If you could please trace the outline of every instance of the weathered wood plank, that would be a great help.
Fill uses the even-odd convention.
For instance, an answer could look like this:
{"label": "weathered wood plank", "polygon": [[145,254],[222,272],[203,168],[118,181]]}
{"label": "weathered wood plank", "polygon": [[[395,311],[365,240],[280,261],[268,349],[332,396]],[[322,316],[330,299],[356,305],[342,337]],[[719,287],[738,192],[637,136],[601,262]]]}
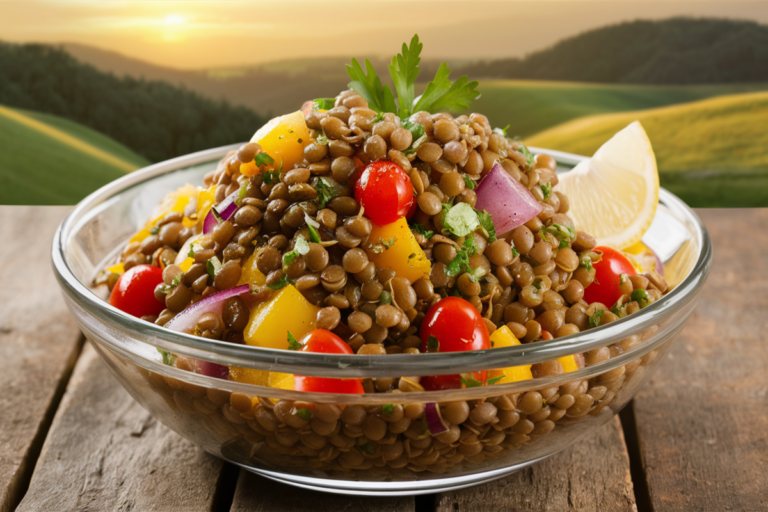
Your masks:
{"label": "weathered wood plank", "polygon": [[203,511],[212,510],[223,469],[222,461],[206,453],[158,422],[123,389],[91,346],[87,345],[83,350],[43,448],[28,491],[17,511],[60,510],[96,511],[113,510],[156,510]]}
{"label": "weathered wood plank", "polygon": [[588,510],[636,511],[628,458],[620,423],[617,417],[597,431],[590,433],[577,444],[552,457],[503,479],[479,486],[437,495],[436,506],[437,512],[453,512],[487,510],[524,511],[565,511]]}
{"label": "weathered wood plank", "polygon": [[0,512],[12,510],[22,497],[52,418],[80,349],[82,337],[63,302],[50,265],[50,244],[56,227],[70,207],[21,207],[0,206],[0,323],[0,409]]}
{"label": "weathered wood plank", "polygon": [[635,398],[634,406],[642,458],[653,510],[766,510],[768,505],[768,316],[768,232],[763,228],[768,222],[768,209],[746,209],[742,210],[698,210],[714,241],[714,266],[697,308],[668,356],[654,376]]}
{"label": "weathered wood plank", "polygon": [[410,496],[389,498],[375,497],[358,497],[315,492],[272,481],[254,474],[245,470],[241,470],[230,512],[296,512],[303,511],[394,512],[411,512],[415,510],[414,498]]}

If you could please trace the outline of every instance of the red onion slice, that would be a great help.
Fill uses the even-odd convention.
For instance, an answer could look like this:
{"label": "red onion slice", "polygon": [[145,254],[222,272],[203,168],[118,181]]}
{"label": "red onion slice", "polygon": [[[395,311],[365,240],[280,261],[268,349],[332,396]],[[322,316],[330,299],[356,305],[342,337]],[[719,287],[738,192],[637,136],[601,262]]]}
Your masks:
{"label": "red onion slice", "polygon": [[221,316],[223,311],[224,303],[227,299],[249,292],[251,288],[247,283],[215,294],[207,297],[193,304],[185,309],[169,321],[164,327],[174,331],[188,333],[193,333],[198,318],[203,314],[209,312],[213,312]]}
{"label": "red onion slice", "polygon": [[212,206],[205,219],[203,227],[203,233],[208,234],[213,230],[218,223],[213,210],[215,210],[223,220],[228,220],[237,210],[239,208],[235,202],[239,194],[239,189],[238,189],[224,199],[217,205]]}
{"label": "red onion slice", "polygon": [[477,201],[475,208],[479,210],[485,210],[490,214],[496,230],[496,236],[500,238],[504,234],[528,221],[540,213],[542,209],[541,205],[524,185],[509,175],[502,165],[496,162],[480,183],[476,190]]}
{"label": "red onion slice", "polygon": [[425,417],[429,431],[434,436],[450,430],[442,418],[439,407],[436,402],[430,402],[425,404]]}
{"label": "red onion slice", "polygon": [[225,365],[201,360],[196,360],[197,373],[207,376],[225,380],[228,380],[229,372],[229,367]]}

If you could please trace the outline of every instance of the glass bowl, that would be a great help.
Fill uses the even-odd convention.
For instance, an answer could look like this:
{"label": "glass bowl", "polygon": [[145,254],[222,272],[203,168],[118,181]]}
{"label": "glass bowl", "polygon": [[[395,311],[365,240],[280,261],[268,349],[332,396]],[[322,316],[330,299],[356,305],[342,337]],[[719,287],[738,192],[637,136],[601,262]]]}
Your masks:
{"label": "glass bowl", "polygon": [[[100,271],[118,255],[130,236],[143,224],[164,194],[186,183],[198,184],[232,146],[209,150],[166,161],[129,174],[89,195],[65,218],[54,237],[52,251],[54,269],[70,311],[84,333],[124,387],[157,419],[210,453],[263,476],[292,485],[334,493],[392,495],[428,493],[460,488],[499,478],[556,453],[610,420],[649,378],[691,314],[710,269],[712,250],[708,233],[695,213],[671,193],[661,189],[660,204],[689,231],[690,238],[665,265],[665,272],[674,288],[658,301],[635,314],[577,335],[531,344],[472,352],[371,356],[300,353],[212,341],[174,332],[130,316],[105,303],[106,289],[92,284]],[[175,354],[231,366],[306,375],[346,378],[380,378],[450,374],[538,363],[573,354],[587,354],[586,367],[567,373],[507,384],[439,391],[353,395],[300,392],[216,379],[165,365],[158,348]],[[436,403],[449,429],[435,436],[429,431],[423,411]],[[555,157],[561,169],[571,167],[585,157],[538,149]],[[610,350],[607,360],[596,355],[603,346]]]}

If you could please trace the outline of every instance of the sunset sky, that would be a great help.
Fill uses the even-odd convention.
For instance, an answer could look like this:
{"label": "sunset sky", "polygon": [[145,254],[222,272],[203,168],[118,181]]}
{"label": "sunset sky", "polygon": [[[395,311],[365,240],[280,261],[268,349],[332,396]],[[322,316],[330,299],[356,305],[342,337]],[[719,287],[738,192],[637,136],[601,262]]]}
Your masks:
{"label": "sunset sky", "polygon": [[324,56],[373,55],[391,55],[417,31],[425,43],[424,56],[463,58],[520,56],[586,30],[626,20],[663,18],[682,15],[727,17],[768,23],[768,0],[703,2],[695,1],[673,1],[659,2],[619,0],[597,2],[585,0],[547,1],[516,1],[454,0],[260,1],[223,0],[219,1],[18,0],[0,0],[0,40],[15,42],[78,43],[91,45],[162,65],[187,69],[254,64],[288,58]]}

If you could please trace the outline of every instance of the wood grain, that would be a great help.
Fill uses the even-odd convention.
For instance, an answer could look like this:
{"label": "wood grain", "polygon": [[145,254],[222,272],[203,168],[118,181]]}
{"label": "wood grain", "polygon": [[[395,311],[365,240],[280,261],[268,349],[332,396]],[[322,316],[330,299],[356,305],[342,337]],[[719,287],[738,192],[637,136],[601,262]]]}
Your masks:
{"label": "wood grain", "polygon": [[12,510],[22,497],[52,418],[80,349],[82,337],[64,304],[51,269],[50,248],[55,229],[70,207],[18,207],[0,206],[0,344],[0,467],[0,512]]}
{"label": "wood grain", "polygon": [[644,469],[654,510],[768,510],[768,346],[768,215],[768,209],[739,210],[701,210],[697,212],[706,224],[714,241],[714,266],[695,312],[661,367],[635,398],[635,414]]}
{"label": "wood grain", "polygon": [[377,497],[357,497],[316,492],[290,486],[261,477],[242,469],[241,471],[230,512],[288,512],[313,511],[366,512],[370,511],[385,512],[411,512],[415,510],[415,500],[411,496],[387,498]]}
{"label": "wood grain", "polygon": [[630,476],[629,461],[619,420],[618,416],[597,431],[590,433],[577,444],[541,462],[502,479],[479,486],[441,494],[437,496],[436,507],[437,512],[456,512],[488,510],[523,511],[579,511],[583,510],[636,511],[632,482]]}
{"label": "wood grain", "polygon": [[127,510],[207,511],[213,509],[224,462],[211,456],[159,423],[128,394],[116,380],[91,346],[87,345],[84,349],[52,425],[26,495],[17,511],[64,510],[90,511]]}

